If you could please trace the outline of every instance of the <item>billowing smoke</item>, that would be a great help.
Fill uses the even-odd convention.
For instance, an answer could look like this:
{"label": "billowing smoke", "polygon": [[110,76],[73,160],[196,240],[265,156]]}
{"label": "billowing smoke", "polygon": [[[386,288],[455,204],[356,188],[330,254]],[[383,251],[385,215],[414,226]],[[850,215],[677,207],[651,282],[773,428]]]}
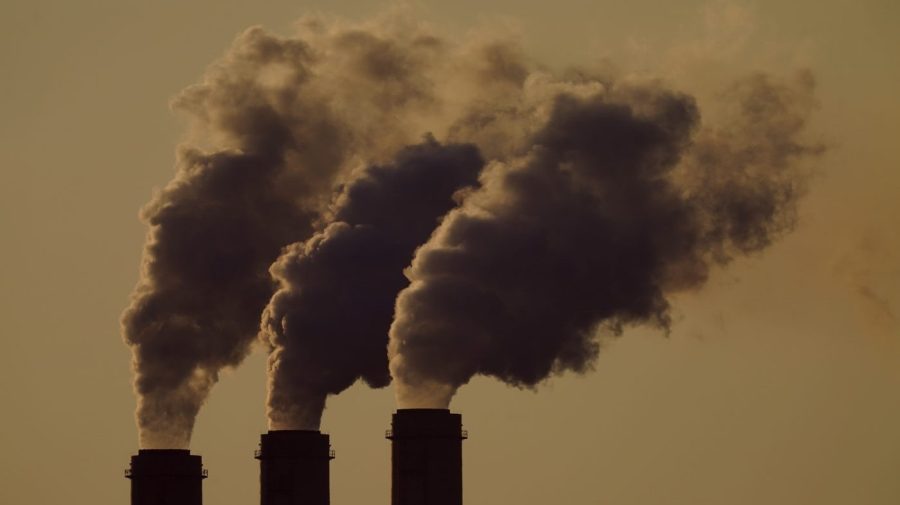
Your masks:
{"label": "billowing smoke", "polygon": [[386,348],[396,295],[408,283],[402,271],[410,262],[415,248],[426,240],[443,215],[456,205],[453,197],[461,189],[475,185],[483,163],[476,148],[471,145],[440,145],[431,138],[424,143],[401,150],[393,164],[372,166],[359,178],[345,187],[338,200],[334,221],[307,241],[288,247],[271,270],[281,286],[264,312],[263,329],[274,350],[269,358],[269,383],[268,413],[272,429],[318,429],[326,395],[339,393],[361,378],[372,387],[383,387],[389,383]]}
{"label": "billowing smoke", "polygon": [[[304,46],[282,44],[256,30],[245,33],[222,63],[210,71],[207,81],[182,93],[175,101],[176,108],[192,114],[205,135],[217,138],[222,147],[209,153],[195,147],[184,147],[178,152],[177,176],[143,209],[141,216],[151,226],[144,252],[141,278],[123,318],[124,337],[133,350],[141,446],[145,448],[180,448],[188,445],[195,417],[222,368],[239,364],[247,354],[257,334],[259,315],[274,289],[266,271],[284,245],[303,239],[312,232],[323,192],[329,188],[340,167],[347,138],[340,123],[325,108],[300,94],[288,96],[283,89],[303,88],[310,56]],[[290,65],[291,81],[278,88],[267,88],[255,78],[261,69],[273,65]]]}
{"label": "billowing smoke", "polygon": [[198,412],[223,369],[239,365],[259,336],[270,347],[268,412],[273,428],[317,428],[327,394],[337,394],[359,378],[377,388],[396,378],[403,405],[445,405],[456,389],[476,374],[492,375],[517,386],[530,387],[556,372],[589,370],[597,354],[597,328],[619,331],[629,324],[668,325],[669,294],[702,286],[711,268],[762,249],[793,226],[796,200],[803,192],[802,161],[818,151],[801,140],[812,104],[810,76],[785,84],[760,75],[739,82],[726,96],[731,107],[709,124],[701,124],[698,104],[688,95],[629,77],[597,76],[583,69],[557,73],[533,63],[515,42],[483,32],[454,45],[423,25],[394,14],[361,23],[304,18],[292,37],[276,37],[258,28],[247,29],[199,83],[176,97],[174,107],[192,119],[188,142],[178,150],[176,177],[141,212],[150,228],[139,282],[123,318],[123,335],[133,350],[141,446],[147,448],[186,447]]}
{"label": "billowing smoke", "polygon": [[278,285],[267,272],[285,246],[308,239],[326,217],[335,187],[352,177],[361,160],[377,161],[422,137],[421,129],[408,126],[432,107],[430,92],[420,75],[439,47],[411,32],[382,40],[362,30],[329,28],[311,20],[303,25],[302,37],[280,38],[253,27],[240,35],[226,55],[209,69],[203,81],[178,95],[172,105],[192,119],[191,144],[179,148],[176,177],[142,210],[141,217],[150,227],[144,252],[141,277],[123,316],[123,336],[133,350],[140,445],[145,448],[187,447],[197,413],[223,368],[236,366],[246,357],[258,335],[260,315]]}
{"label": "billowing smoke", "polygon": [[483,187],[469,194],[461,206],[448,214],[426,245],[419,249],[408,273],[410,284],[399,296],[390,335],[391,370],[401,407],[446,407],[456,389],[477,374],[491,376],[517,387],[533,387],[555,373],[590,370],[598,353],[597,333],[601,330],[620,332],[627,325],[645,324],[666,329],[670,323],[668,297],[675,292],[702,287],[713,266],[728,264],[735,256],[758,252],[794,225],[797,198],[803,193],[802,161],[821,150],[800,140],[811,107],[811,76],[803,75],[789,86],[760,75],[738,83],[727,96],[735,106],[721,125],[703,127],[694,98],[653,85],[607,83],[595,93],[558,93],[553,99],[548,119],[529,139],[522,155],[492,164],[482,178]]}
{"label": "billowing smoke", "polygon": [[[353,226],[379,224],[379,234],[397,231],[359,216],[355,206],[335,199],[366,188],[365,180],[404,184],[379,173],[393,166],[404,173],[412,166],[423,167],[432,163],[447,174],[437,174],[424,167],[422,176],[436,185],[421,190],[435,196],[435,202],[415,202],[409,188],[393,187],[413,199],[396,205],[422,215],[400,215],[420,238],[412,245],[397,236],[408,256],[387,277],[396,283],[415,246],[427,239],[439,216],[454,204],[448,195],[475,179],[477,152],[471,147],[429,143],[403,151],[395,163],[390,158],[431,130],[442,138],[459,109],[476,97],[497,96],[506,86],[502,44],[493,41],[453,48],[416,22],[391,14],[385,18],[357,24],[311,18],[300,20],[296,35],[280,38],[255,27],[243,32],[220,60],[211,66],[201,82],[184,90],[172,104],[191,119],[189,142],[178,150],[176,177],[142,210],[142,218],[150,226],[139,283],[123,316],[123,336],[133,350],[141,447],[150,448],[187,447],[196,416],[222,369],[239,365],[259,336],[261,313],[283,279],[273,279],[268,271],[287,245],[295,250],[317,233],[316,243],[324,237],[343,236],[339,220]],[[389,315],[378,338],[362,349],[380,348],[378,356],[358,360],[362,370],[346,372],[382,386],[388,380],[385,349]],[[374,372],[372,362],[381,361],[382,371]],[[340,391],[332,382],[326,390]]]}

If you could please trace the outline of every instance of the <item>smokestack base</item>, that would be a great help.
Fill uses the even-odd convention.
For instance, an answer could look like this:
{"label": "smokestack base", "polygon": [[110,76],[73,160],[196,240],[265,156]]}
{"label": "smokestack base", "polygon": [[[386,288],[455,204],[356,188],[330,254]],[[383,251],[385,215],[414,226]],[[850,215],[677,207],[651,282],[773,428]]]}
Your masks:
{"label": "smokestack base", "polygon": [[189,450],[177,449],[140,449],[137,454],[131,457],[130,468],[125,471],[125,477],[131,480],[131,505],[157,505],[162,503],[174,505],[202,505],[202,482],[208,475],[202,464],[202,458],[198,455],[191,455]]}

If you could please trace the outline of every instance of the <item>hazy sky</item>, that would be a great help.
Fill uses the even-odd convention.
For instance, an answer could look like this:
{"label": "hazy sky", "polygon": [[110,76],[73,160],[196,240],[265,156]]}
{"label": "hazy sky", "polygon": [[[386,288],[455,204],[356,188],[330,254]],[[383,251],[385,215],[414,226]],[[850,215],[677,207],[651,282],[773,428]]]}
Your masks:
{"label": "hazy sky", "polygon": [[[804,66],[816,74],[820,104],[813,130],[830,146],[803,202],[798,230],[765,252],[717,274],[703,292],[678,297],[671,336],[635,329],[608,343],[592,374],[552,379],[534,395],[479,378],[463,388],[453,403],[471,434],[464,446],[464,488],[466,505],[508,504],[894,504],[900,502],[900,166],[899,34],[900,4],[891,1],[677,2],[500,1],[488,4],[467,1],[418,3],[418,15],[450,38],[462,39],[470,29],[489,25],[519,34],[530,53],[549,65],[611,65],[621,72],[663,76],[674,84],[708,96],[730,78],[755,69],[787,74]],[[240,31],[254,23],[287,35],[295,18],[315,11],[361,19],[383,10],[385,4],[358,2],[67,1],[13,0],[1,4],[0,161],[4,175],[0,190],[2,352],[0,356],[0,503],[125,503],[129,485],[121,473],[137,446],[128,348],[121,342],[118,320],[136,280],[145,227],[137,218],[138,209],[173,175],[174,149],[186,126],[168,110],[168,99],[196,80]],[[264,426],[264,353],[257,352],[238,370],[225,376],[200,414],[192,445],[211,473],[204,486],[207,504],[239,505],[258,501],[258,466],[252,455]],[[323,424],[338,454],[332,465],[332,499],[334,504],[389,503],[389,444],[383,437],[394,407],[392,391],[356,387],[330,402]]]}

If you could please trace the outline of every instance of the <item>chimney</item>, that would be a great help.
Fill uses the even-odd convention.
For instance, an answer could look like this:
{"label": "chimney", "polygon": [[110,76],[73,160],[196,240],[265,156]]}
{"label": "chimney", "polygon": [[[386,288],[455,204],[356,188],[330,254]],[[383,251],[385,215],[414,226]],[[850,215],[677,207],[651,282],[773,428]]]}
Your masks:
{"label": "chimney", "polygon": [[467,432],[462,429],[461,415],[452,413],[447,409],[398,409],[392,420],[392,427],[385,436],[392,441],[392,484],[391,505],[462,505],[462,440],[467,438]]}
{"label": "chimney", "polygon": [[260,449],[256,451],[255,456],[260,462],[260,477],[261,505],[329,505],[330,501],[329,464],[335,453],[331,448],[328,435],[315,430],[272,430],[261,436]]}
{"label": "chimney", "polygon": [[131,458],[130,468],[125,471],[125,477],[131,480],[131,505],[202,505],[202,482],[207,476],[207,471],[203,469],[201,456],[190,454],[189,450],[171,449],[143,449]]}

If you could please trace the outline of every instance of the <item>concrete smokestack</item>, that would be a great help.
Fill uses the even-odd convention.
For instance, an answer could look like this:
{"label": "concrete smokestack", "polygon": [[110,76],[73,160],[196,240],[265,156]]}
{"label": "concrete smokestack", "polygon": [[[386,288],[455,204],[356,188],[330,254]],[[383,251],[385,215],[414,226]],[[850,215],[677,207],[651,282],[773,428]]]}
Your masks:
{"label": "concrete smokestack", "polygon": [[315,430],[272,430],[261,436],[260,448],[254,456],[260,461],[260,475],[261,505],[328,505],[330,501],[330,487],[329,466],[330,460],[334,458],[334,452],[331,448],[328,435]]}
{"label": "concrete smokestack", "polygon": [[207,471],[203,469],[201,456],[190,454],[189,450],[175,449],[141,449],[131,460],[130,468],[126,470],[125,475],[131,482],[131,505],[202,505],[202,482],[207,476]]}
{"label": "concrete smokestack", "polygon": [[447,409],[398,409],[392,420],[392,428],[385,436],[392,441],[392,505],[462,505],[462,440],[467,438],[467,432],[462,429],[461,415],[452,413]]}

